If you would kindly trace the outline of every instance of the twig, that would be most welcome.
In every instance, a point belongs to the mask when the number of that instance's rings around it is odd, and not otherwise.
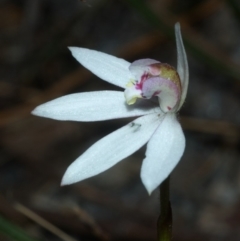
[[[41,226],[43,227],[57,236],[62,240],[67,241],[77,241],[77,240],[73,238],[52,224],[41,217],[24,206],[19,203],[16,203],[14,206],[14,208],[23,214],[37,223]]]

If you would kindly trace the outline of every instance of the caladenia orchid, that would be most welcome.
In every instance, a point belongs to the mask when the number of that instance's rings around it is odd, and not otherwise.
[[[108,82],[125,89],[124,92],[120,91],[100,91],[72,94],[61,97],[41,105],[34,109],[32,113],[35,115],[58,120],[64,120],[88,122],[139,116],[138,118],[126,125],[103,138],[94,144],[72,163],[68,168],[62,179],[62,185],[68,185],[96,175],[108,169],[117,163],[135,152],[147,143],[146,157],[143,161],[141,169],[141,179],[149,194],[161,184],[169,175],[178,163],[184,151],[185,145],[185,138],[181,127],[177,119],[177,113],[183,105],[186,96],[188,85],[188,66],[187,59],[181,36],[180,26],[177,22],[175,26],[175,30],[177,49],[177,71],[171,66],[152,59],[144,59],[135,61],[132,64],[122,59],[100,52],[83,48],[73,47],[69,48],[76,60],[100,78]]]

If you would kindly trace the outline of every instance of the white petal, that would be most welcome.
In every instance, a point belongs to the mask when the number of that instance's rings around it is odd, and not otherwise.
[[[31,113],[35,115],[58,120],[86,121],[96,121],[112,119],[119,118],[139,116],[141,115],[159,112],[161,111],[159,107],[156,107],[156,105],[148,101],[138,101],[135,106],[131,106],[127,105],[125,100],[124,93],[119,91],[97,91],[95,92],[89,92],[73,94],[67,95],[53,100],[43,104],[35,108]]]
[[[175,113],[167,113],[164,118],[162,122],[148,143],[147,147],[146,156],[143,162],[141,170],[141,177],[142,181],[146,188],[149,194],[162,183],[163,180],[166,179],[178,163],[184,151],[185,147],[185,138],[180,125],[176,118]]]
[[[69,166],[62,180],[62,185],[71,184],[82,180],[98,174],[108,169],[123,159],[127,157],[136,151],[144,145],[148,141],[159,124],[160,120],[157,113],[149,115],[143,116],[135,120],[127,125],[108,135],[93,145],[84,153]]]
[[[110,83],[118,86],[124,88],[128,82],[132,77],[132,76],[129,70],[130,63],[122,59],[97,51],[83,48],[73,47],[69,47],[69,48],[72,53],[73,57],[75,57],[77,61],[81,63],[82,65],[93,73],[100,78]]]
[[[175,25],[175,32],[177,48],[177,70],[180,77],[181,82],[182,86],[182,94],[178,109],[179,110],[183,104],[185,100],[188,88],[189,77],[189,73],[187,57],[186,54],[182,39],[180,27],[180,25],[181,24],[177,23]]]

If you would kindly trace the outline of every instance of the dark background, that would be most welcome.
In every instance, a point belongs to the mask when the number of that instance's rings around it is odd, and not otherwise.
[[[189,62],[190,74],[189,89],[186,102],[181,111],[180,118],[186,138],[186,148],[183,158],[172,174],[171,185],[171,196],[174,220],[173,231],[175,241],[240,241],[240,235],[240,49],[240,8],[239,1],[207,0],[203,1],[181,0],[112,0],[0,0],[0,200],[0,240],[63,240],[67,241],[80,240],[156,240],[156,221],[159,213],[158,190],[149,197],[140,180],[139,173],[144,154],[145,147],[109,170],[97,176],[70,186],[60,187],[61,178],[69,164],[93,143],[107,134],[128,123],[129,119],[90,123],[62,122],[33,116],[29,113],[36,106],[47,101],[69,93],[117,88],[97,78],[78,64],[68,51],[67,46],[80,46],[98,50],[124,58],[131,62],[141,58],[152,58],[176,66],[176,48],[173,33],[174,22],[180,21]],[[63,233],[53,234],[55,227],[71,236],[66,238]]]

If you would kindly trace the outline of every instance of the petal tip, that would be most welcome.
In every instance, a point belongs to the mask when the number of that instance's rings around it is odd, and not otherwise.
[[[68,48],[73,56],[74,57],[76,58],[77,55],[79,55],[79,50],[80,52],[81,48],[72,46],[68,46]]]
[[[52,117],[50,116],[46,107],[46,104],[43,104],[36,107],[36,108],[31,111],[31,114],[35,116],[50,118]]]
[[[38,115],[36,113],[36,109],[37,108],[33,109],[30,113],[33,115]]]
[[[40,112],[38,107],[34,108],[31,112],[31,114],[36,116],[40,116],[42,115],[38,112]]]
[[[150,180],[146,180],[146,176],[145,178],[142,176],[141,175],[142,182],[147,191],[149,195],[149,197],[152,193],[157,187],[158,186],[154,185],[154,184],[153,182],[152,184]]]
[[[67,170],[62,178],[60,186],[64,186],[69,185],[75,183],[75,182],[71,180],[70,176],[68,175]]]
[[[180,30],[180,23],[178,22],[176,23],[175,24],[175,30]]]
[[[155,188],[150,187],[152,186],[148,186],[144,184],[145,187],[147,191],[149,196],[150,196],[155,189]]]
[[[75,48],[78,48],[73,46],[68,46],[67,48],[72,52]]]
[[[151,195],[153,191],[154,190],[148,189],[146,188],[149,196],[151,196]]]
[[[71,184],[69,183],[68,183],[64,177],[65,177],[64,175],[61,181],[60,186],[65,186]]]

